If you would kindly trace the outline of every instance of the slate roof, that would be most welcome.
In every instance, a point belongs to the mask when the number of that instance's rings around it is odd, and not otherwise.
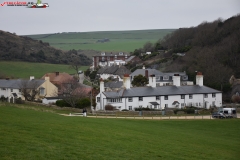
[[[155,105],[159,105],[159,103],[155,102],[149,102],[150,104]]]
[[[155,88],[151,87],[139,87],[127,89],[122,89],[117,92],[103,92],[108,98],[125,97],[144,97],[155,96],[174,95],[179,95],[198,94],[219,93],[221,93],[222,92],[208,87],[206,86],[192,85],[194,86],[178,86],[180,87],[174,86],[160,86]],[[120,94],[121,93],[123,94]]]
[[[10,80],[0,79],[0,88],[6,88],[19,89],[23,87],[21,87],[22,85],[22,81],[27,82],[28,82],[27,85],[28,88],[34,88],[35,86],[39,86],[43,84],[46,81],[42,79],[27,80],[15,79]]]
[[[110,82],[104,83],[104,87],[113,88],[121,88],[123,86],[123,82],[121,81],[113,81],[115,82]]]
[[[69,80],[72,80],[73,78],[73,76],[72,76],[67,73],[59,73],[58,71],[58,74],[55,72],[51,73],[47,73],[41,78],[44,79],[46,78],[44,77],[49,77],[50,82],[55,83],[53,84],[59,83],[59,84]]]
[[[136,76],[140,74],[144,76],[145,76],[145,71],[148,70],[148,74],[149,76],[154,74],[155,75],[162,75],[163,73],[155,69],[139,69],[135,70],[132,74],[131,72],[130,76]]]
[[[117,66],[110,66],[104,67],[98,70],[97,74],[108,74],[119,75],[122,79],[123,77],[123,75],[126,74],[130,74],[131,72],[124,66],[119,66],[115,65]]]
[[[130,61],[136,56],[130,56],[129,58],[124,61],[128,62]]]

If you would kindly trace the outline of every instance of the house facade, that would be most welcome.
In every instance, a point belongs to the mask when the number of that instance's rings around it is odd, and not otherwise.
[[[222,95],[221,91],[216,90],[203,85],[203,76],[200,72],[196,77],[197,81],[196,85],[184,86],[180,86],[180,76],[175,74],[173,78],[174,80],[172,86],[156,86],[156,77],[152,75],[149,79],[151,85],[146,87],[135,87],[131,88],[130,79],[129,75],[125,75],[123,83],[125,87],[116,91],[104,91],[104,83],[102,80],[100,83],[100,93],[96,97],[96,110],[105,110],[105,105],[111,105],[120,110],[126,109],[129,110],[134,110],[134,108],[138,108],[145,107],[161,110],[167,108],[183,108],[186,106],[192,106],[200,108],[204,108],[208,109],[212,106],[221,107],[222,105]]]
[[[30,89],[35,89],[39,92],[38,93],[35,97],[35,99],[41,99],[45,97],[49,97],[56,96],[56,95],[58,91],[57,87],[50,82],[49,77],[45,77],[45,79],[34,79],[34,76],[31,76],[29,80],[13,79],[12,80],[6,79],[1,79],[0,82],[0,96],[3,97],[8,98],[9,102],[11,97],[12,99],[19,98],[25,100],[23,96],[21,91],[23,88]]]
[[[124,65],[128,63],[137,64],[142,63],[142,61],[139,57],[135,56],[131,56],[128,54],[122,52],[116,53],[107,53],[103,52],[99,55],[96,55],[92,57],[93,61],[93,63],[91,67],[90,66],[91,70],[95,70],[98,67],[104,67],[116,65]]]

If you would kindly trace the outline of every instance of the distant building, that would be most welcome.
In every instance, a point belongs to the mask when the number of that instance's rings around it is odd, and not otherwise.
[[[104,80],[109,78],[116,79],[119,81],[123,81],[124,74],[129,74],[131,73],[126,67],[121,65],[117,66],[118,65],[115,65],[111,66],[107,66],[99,69],[97,73],[100,77],[101,78]]]
[[[180,85],[193,85],[193,82],[188,80],[188,74],[187,76],[185,72],[161,72],[155,69],[145,69],[144,65],[143,68],[144,69],[138,69],[134,71],[134,72],[130,74],[130,77],[131,81],[135,78],[133,77],[139,75],[139,74],[144,76],[148,78],[151,75],[155,75],[156,79],[156,85],[159,86],[164,86],[173,85],[173,76],[175,75],[179,75],[180,77]]]
[[[93,56],[93,63],[91,68],[94,70],[98,67],[103,67],[117,65],[124,65],[128,63],[140,63],[142,62],[140,58],[136,56],[131,56],[128,54],[121,52],[117,53],[107,53],[103,52],[99,55],[97,55]]]

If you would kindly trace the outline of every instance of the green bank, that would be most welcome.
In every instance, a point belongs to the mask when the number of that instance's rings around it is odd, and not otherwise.
[[[99,159],[172,159],[207,159],[211,160],[216,159],[239,159],[240,155],[239,149],[240,139],[238,135],[240,128],[239,119],[219,120],[147,120],[111,119],[76,117],[67,117],[59,115],[55,113],[37,109],[33,106],[24,107],[24,105],[13,105],[0,103],[0,159]]]

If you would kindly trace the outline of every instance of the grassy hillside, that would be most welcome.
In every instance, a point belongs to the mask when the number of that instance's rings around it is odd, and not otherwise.
[[[91,32],[82,32],[70,33],[52,34],[32,35],[28,35],[28,37],[50,43],[50,45],[60,49],[67,50],[74,49],[79,50],[77,49],[86,50],[96,50],[109,52],[114,51],[119,51],[128,52],[133,51],[138,48],[142,47],[145,43],[149,41],[154,43],[158,40],[162,38],[166,35],[174,31],[176,29],[159,29],[157,30],[147,30],[125,31],[113,31]],[[109,42],[100,43],[96,41],[103,39],[109,39]]]
[[[1,67],[0,74],[2,74],[10,77],[21,78],[28,78],[31,76],[35,76],[35,78],[41,78],[45,73],[50,72],[57,72],[55,71],[64,72],[71,74],[75,73],[75,71],[67,65],[56,64],[38,63],[22,62],[4,61],[0,61],[0,69]],[[84,66],[80,68],[82,69],[80,70],[85,70],[89,67],[86,66]]]
[[[217,159],[239,159],[240,155],[239,150],[239,143],[240,139],[237,133],[240,132],[239,119],[225,120],[165,120],[167,121],[141,120],[111,119],[102,119],[79,117],[64,117],[51,112],[46,112],[43,110],[25,109],[20,105],[13,105],[0,103],[0,159],[86,159],[182,159],[207,159],[212,160]]]

